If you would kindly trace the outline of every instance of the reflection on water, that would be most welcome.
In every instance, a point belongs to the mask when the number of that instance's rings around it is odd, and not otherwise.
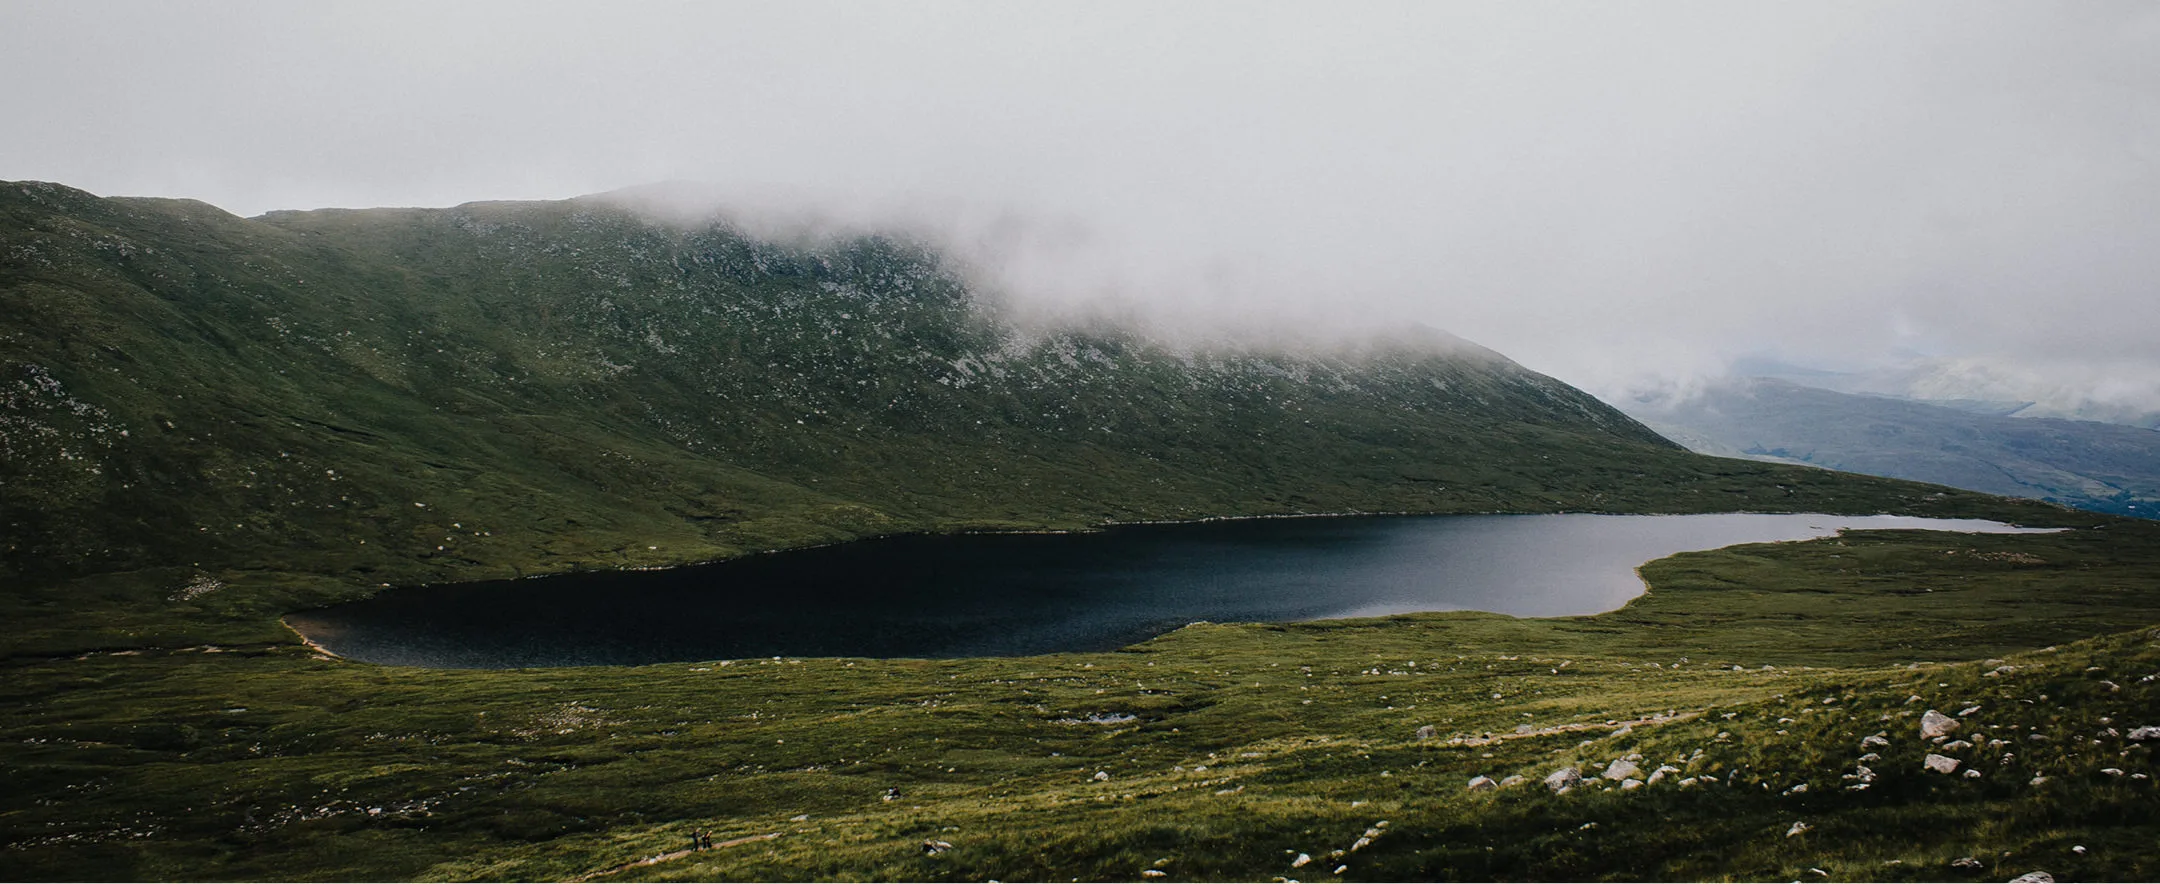
[[[1635,567],[1678,551],[1825,536],[1841,528],[1926,528],[1989,533],[2022,530],[1982,520],[1753,514],[1626,516],[1565,514],[1498,516],[1390,516],[1249,520],[1121,527],[1095,534],[901,537],[761,556],[675,570],[591,573],[537,579],[395,589],[365,601],[289,616],[287,621],[317,643],[346,657],[389,664],[468,668],[627,664],[775,656],[963,657],[1114,649],[1192,622],[1288,621],[1468,609],[1522,616],[1581,615],[1614,609],[1643,591]]]

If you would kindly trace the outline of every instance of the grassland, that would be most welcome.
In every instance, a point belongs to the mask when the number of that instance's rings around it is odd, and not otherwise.
[[[1196,625],[1118,653],[955,661],[772,659],[625,668],[475,672],[384,668],[322,658],[290,643],[92,653],[6,664],[4,860],[14,878],[573,879],[686,847],[690,832],[775,837],[624,870],[606,878],[1136,879],[1155,868],[1167,879],[1779,878],[1996,881],[2035,868],[2087,879],[2141,879],[2160,872],[2150,750],[2125,735],[2160,720],[2160,658],[2150,625],[2160,621],[2160,529],[2127,519],[2063,534],[1978,536],[1888,532],[1679,555],[1645,569],[1653,591],[1609,615],[1536,621],[1462,613],[1300,625]],[[1561,765],[1598,765],[1631,754],[1681,770],[1637,791],[1587,786],[1555,795],[1536,782]],[[1919,739],[1918,713],[1972,708],[1961,734],[1979,745],[1949,751]],[[1923,772],[1927,751],[1957,755],[1979,779]],[[1531,783],[1471,793],[1469,778],[1513,774]],[[1869,790],[1847,791],[1856,764],[1875,771]]]

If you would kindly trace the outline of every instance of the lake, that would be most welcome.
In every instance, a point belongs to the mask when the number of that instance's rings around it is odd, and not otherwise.
[[[1315,517],[1118,526],[1098,533],[906,536],[762,555],[670,570],[578,573],[544,578],[390,589],[364,601],[293,614],[285,619],[300,633],[342,657],[383,664],[459,668],[618,665],[778,656],[935,657],[1005,656],[1115,649],[1194,622],[1293,621],[1471,609],[1520,616],[1586,615],[1616,609],[1645,590],[1634,569],[1675,552],[1828,536],[1843,528],[1909,528],[1995,533],[2030,530],[1980,520],[1773,514],[1653,515],[1540,515]]]

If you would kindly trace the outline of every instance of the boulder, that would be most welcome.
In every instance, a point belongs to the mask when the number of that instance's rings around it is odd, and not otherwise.
[[[2127,735],[2127,739],[2137,742],[2142,742],[2150,740],[2160,740],[2160,727],[2152,726],[2144,726],[2134,729]]]
[[[2036,870],[2009,880],[2009,884],[2054,884],[2056,879],[2048,872]]]
[[[1527,781],[1525,777],[1518,775],[1511,775],[1504,778],[1499,782],[1499,786],[1503,788],[1511,787],[1522,784]]]
[[[1957,731],[1961,727],[1957,720],[1936,710],[1930,709],[1923,713],[1920,724],[1922,739],[1931,739],[1947,736]]]
[[[1641,774],[1641,770],[1635,761],[1624,758],[1614,761],[1605,768],[1602,777],[1608,780],[1620,781],[1637,777]]]
[[[1924,760],[1925,770],[1945,774],[1955,773],[1960,764],[1960,760],[1932,753],[1928,753]]]
[[[1620,785],[1623,791],[1630,791],[1641,788],[1645,785],[1643,780],[1631,778],[1627,778],[1622,780]]]
[[[1808,831],[1813,827],[1809,824],[1804,822],[1795,822],[1791,827],[1786,834],[1787,837],[1792,837],[1800,835]]]
[[[1564,767],[1549,774],[1543,781],[1548,788],[1557,793],[1566,791],[1580,784],[1582,780],[1581,771],[1574,767]]]
[[[1471,779],[1468,783],[1467,789],[1474,792],[1491,791],[1495,790],[1498,786],[1497,782],[1487,776],[1480,775]]]
[[[1431,725],[1425,725],[1418,728],[1415,733],[1416,738],[1420,740],[1429,740],[1437,737],[1437,730],[1435,726]]]
[[[1310,863],[1313,859],[1307,854],[1299,852],[1291,864],[1291,868],[1300,868]]]

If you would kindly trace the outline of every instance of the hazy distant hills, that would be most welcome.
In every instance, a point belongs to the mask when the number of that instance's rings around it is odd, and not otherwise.
[[[1436,332],[1326,348],[1176,345],[1115,325],[1040,326],[1015,321],[931,250],[876,236],[770,243],[721,222],[657,221],[602,199],[395,210],[283,212],[246,220],[189,200],[107,199],[50,183],[0,184],[0,572],[53,575],[153,566],[278,568],[402,582],[519,570],[662,564],[899,531],[1090,525],[1106,521],[1356,510],[1485,511],[1873,508],[1927,494],[1808,470],[1696,458],[1583,392]]]
[[[1974,402],[1960,408],[1819,389],[1775,379],[1755,378],[1720,383],[1685,401],[1643,405],[1630,411],[1674,439],[1706,453],[1782,459],[1842,470],[1923,481],[2003,495],[2043,499],[2090,510],[2160,518],[2160,431],[2100,422],[2005,416]]]
[[[2132,396],[2117,400],[2097,398],[2095,389],[2070,385],[1981,359],[1928,357],[1915,354],[1891,365],[1863,371],[1826,371],[1759,359],[1742,360],[1733,367],[1734,376],[1774,379],[1836,392],[1897,398],[1982,414],[2105,422],[2160,430],[2160,411]]]

